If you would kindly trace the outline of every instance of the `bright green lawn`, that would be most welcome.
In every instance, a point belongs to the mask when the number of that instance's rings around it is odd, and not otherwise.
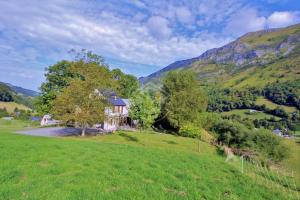
[[[257,99],[255,103],[258,105],[262,105],[265,104],[267,108],[272,109],[276,109],[274,108],[280,107],[286,111],[288,113],[292,113],[298,110],[297,109],[297,108],[291,106],[287,106],[281,105],[276,104],[269,100],[264,98],[265,97],[261,97],[257,98]]]
[[[192,139],[183,138],[167,135],[162,135],[147,133],[138,133],[120,132],[114,135],[83,138],[47,138],[12,134],[12,124],[0,122],[0,199],[39,199],[53,199],[57,200],[64,199],[156,199],[235,199],[239,200],[244,199],[288,199],[281,189],[253,179],[249,176],[243,174],[236,168],[226,163],[223,157],[219,156],[212,147],[200,142],[200,154],[197,147],[198,142]],[[24,126],[23,122],[14,121],[18,127]]]
[[[248,118],[252,120],[256,119],[260,120],[258,119],[271,119],[269,118],[274,117],[276,121],[277,120],[281,120],[280,119],[279,117],[268,114],[258,111],[254,113],[248,114],[247,113],[251,109],[234,109],[236,110],[232,110],[227,112],[223,112],[220,114],[224,116],[235,115],[233,114],[241,116],[241,118]]]

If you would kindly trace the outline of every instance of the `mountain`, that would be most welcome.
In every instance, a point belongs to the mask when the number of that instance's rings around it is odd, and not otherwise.
[[[25,105],[24,106],[20,106],[22,109],[25,106],[27,107],[32,109],[34,107],[33,102],[33,97],[37,96],[39,94],[38,93],[32,90],[26,89],[6,83],[0,82],[0,97],[1,109],[6,102],[7,107],[9,103],[13,105],[17,105],[17,104],[21,105]]]
[[[28,89],[23,88],[19,86],[17,86],[7,83],[0,82],[0,83],[4,84],[9,87],[12,91],[18,94],[20,94],[27,97],[35,97],[39,95],[39,93],[35,91]]]
[[[189,69],[195,71],[199,80],[203,83],[210,83],[219,84],[223,86],[234,87],[257,86],[261,87],[269,82],[290,80],[299,78],[300,74],[300,24],[296,24],[285,28],[266,30],[248,33],[234,41],[222,47],[209,50],[197,57],[181,61],[177,61],[158,71],[146,77],[140,78],[141,83],[148,87],[158,84],[165,73],[171,70],[184,70]]]

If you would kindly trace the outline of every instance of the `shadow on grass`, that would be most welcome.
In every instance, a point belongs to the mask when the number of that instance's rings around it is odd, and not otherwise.
[[[120,133],[119,135],[125,138],[126,140],[134,142],[138,142],[139,141],[137,137],[132,136],[125,133]]]
[[[165,142],[169,144],[179,144],[177,142],[169,140],[163,140],[163,142]]]

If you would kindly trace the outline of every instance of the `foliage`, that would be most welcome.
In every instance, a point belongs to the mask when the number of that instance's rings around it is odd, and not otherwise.
[[[14,95],[14,101],[15,103],[24,105],[29,108],[34,109],[34,99],[31,97],[29,97],[21,95]]]
[[[264,154],[265,158],[271,158],[275,161],[280,161],[287,157],[289,154],[289,149],[283,142],[281,138],[264,129],[259,129],[258,131],[254,132],[253,142],[254,142],[255,147],[258,151],[260,154]]]
[[[53,105],[53,102],[59,93],[64,88],[69,85],[70,78],[74,77],[74,75],[70,70],[70,68],[71,62],[63,60],[62,60],[46,69],[45,78],[46,76],[46,82],[43,83],[40,88],[41,94],[36,98],[35,103],[35,107],[38,113],[41,115],[45,114],[50,113],[51,110]]]
[[[4,84],[0,83],[0,101],[9,102],[13,101],[13,99],[14,101],[12,92],[9,87]]]
[[[0,118],[9,116],[9,113],[8,113],[6,108],[0,108]]]
[[[141,92],[137,92],[130,100],[130,105],[129,116],[133,119],[138,121],[138,124],[140,128],[150,128],[154,121],[158,116],[160,111],[160,107],[159,102],[155,99],[151,99],[150,95],[146,93]]]
[[[86,128],[91,125],[104,121],[104,110],[107,105],[107,97],[102,95],[102,90],[112,89],[112,91],[115,87],[115,81],[112,79],[108,69],[95,63],[86,63],[82,61],[76,61],[78,62],[73,62],[70,68],[71,72],[75,74],[75,73],[80,75],[80,77],[72,79],[67,87],[63,88],[60,93],[54,101],[52,112],[54,115],[54,117],[66,123],[70,122],[74,122],[82,128],[82,134],[84,137]]]
[[[242,149],[250,149],[258,154],[259,157],[263,157],[263,159],[270,159],[274,161],[279,161],[288,156],[288,152],[287,148],[278,136],[276,136],[269,131],[265,129],[257,129],[259,130],[250,129],[236,121],[226,120],[222,120],[215,124],[212,130],[216,135],[218,141],[231,147]]]
[[[239,109],[252,108],[256,99],[257,93],[259,93],[260,92],[252,88],[242,89],[244,90],[239,90],[228,88],[223,89],[210,87],[206,89],[209,98],[208,105],[208,111],[213,111],[213,112],[217,111],[220,112],[229,111],[235,109]]]
[[[13,114],[12,115],[15,119],[22,120],[29,120],[30,116],[32,116],[32,112],[29,110],[18,109],[17,107],[16,107]]]
[[[264,92],[265,97],[276,103],[281,105],[294,106],[300,109],[300,79],[297,80],[284,82],[278,82],[270,84],[269,84],[265,87],[263,92]]]
[[[75,56],[74,61],[67,61],[63,60],[47,68],[45,75],[47,81],[40,86],[41,94],[37,97],[35,101],[35,105],[37,112],[41,115],[49,113],[52,109],[53,103],[56,98],[65,87],[69,86],[71,79],[84,78],[79,74],[71,70],[71,66],[74,63],[81,62],[87,64],[93,64],[98,65],[108,70],[108,65],[104,63],[104,59],[100,56],[84,49],[82,49],[79,53],[74,50],[69,51]],[[125,74],[118,69],[111,71],[111,76],[117,81],[119,86],[115,88],[122,97],[128,98],[138,89],[139,85],[138,80],[134,76]],[[84,65],[81,66],[84,67]]]
[[[108,68],[107,64],[105,62],[104,58],[101,56],[96,54],[91,51],[84,49],[79,50],[81,51],[76,51],[75,49],[71,49],[69,52],[69,53],[74,55],[74,61],[81,61],[85,63],[93,63],[100,66]]]
[[[194,73],[190,71],[170,71],[166,76],[163,81],[163,85],[161,93],[162,95],[162,112],[163,114],[174,128],[179,128],[188,122],[194,121],[201,112],[205,111],[207,106],[207,102],[206,98],[204,94],[199,86]]]
[[[138,79],[134,76],[133,75],[125,74],[119,69],[113,69],[111,72],[113,78],[117,80],[119,85],[118,90],[120,94],[121,97],[125,98],[129,98],[131,97],[138,91],[139,87],[139,83]]]
[[[221,120],[221,118],[219,114],[210,112],[203,112],[201,113],[197,116],[197,118],[196,123],[201,127],[205,129],[206,130],[210,130],[217,122]]]
[[[198,126],[192,123],[188,123],[180,127],[178,134],[181,136],[186,137],[196,138],[200,138],[202,133],[202,129]]]

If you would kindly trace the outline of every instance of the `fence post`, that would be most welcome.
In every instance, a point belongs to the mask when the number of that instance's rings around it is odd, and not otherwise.
[[[244,158],[242,154],[241,159],[241,172],[244,173]]]

